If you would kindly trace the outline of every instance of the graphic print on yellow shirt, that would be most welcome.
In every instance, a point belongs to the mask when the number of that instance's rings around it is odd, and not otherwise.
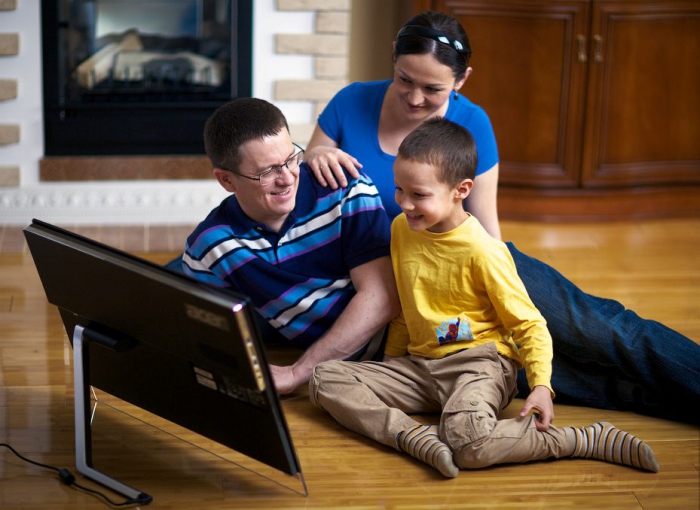
[[[461,341],[469,341],[474,339],[474,337],[468,322],[462,322],[460,317],[453,321],[443,321],[441,325],[436,328],[436,333],[437,339],[440,345]]]

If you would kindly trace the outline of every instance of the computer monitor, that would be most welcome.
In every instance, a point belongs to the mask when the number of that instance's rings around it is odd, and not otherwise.
[[[89,386],[97,388],[290,475],[300,477],[301,469],[258,335],[250,302],[245,296],[210,286],[137,257],[36,219],[23,231],[49,302],[58,307],[74,353],[76,432],[76,463],[79,472],[127,496],[144,503],[150,501],[150,496],[110,478],[92,467],[89,415]]]

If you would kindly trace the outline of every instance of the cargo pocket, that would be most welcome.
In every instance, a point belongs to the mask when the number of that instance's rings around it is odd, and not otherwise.
[[[457,402],[451,403],[443,410],[441,426],[444,440],[453,450],[458,451],[465,446],[481,440],[489,436],[494,427],[496,419],[490,407],[482,397],[480,393],[472,393],[463,397]]]

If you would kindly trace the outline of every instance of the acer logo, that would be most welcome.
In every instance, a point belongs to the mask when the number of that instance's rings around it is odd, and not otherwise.
[[[227,321],[225,317],[213,313],[190,304],[184,304],[187,316],[197,321],[224,331],[229,331],[230,329]]]

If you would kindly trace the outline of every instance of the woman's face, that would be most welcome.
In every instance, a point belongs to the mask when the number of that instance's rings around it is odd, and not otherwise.
[[[464,78],[459,81],[455,79],[451,68],[441,63],[431,54],[412,54],[408,55],[402,55],[395,59],[394,66],[394,91],[399,101],[400,106],[407,116],[408,121],[422,121],[435,116],[444,115],[447,110],[448,100],[451,93],[462,86],[471,70],[469,67]]]

